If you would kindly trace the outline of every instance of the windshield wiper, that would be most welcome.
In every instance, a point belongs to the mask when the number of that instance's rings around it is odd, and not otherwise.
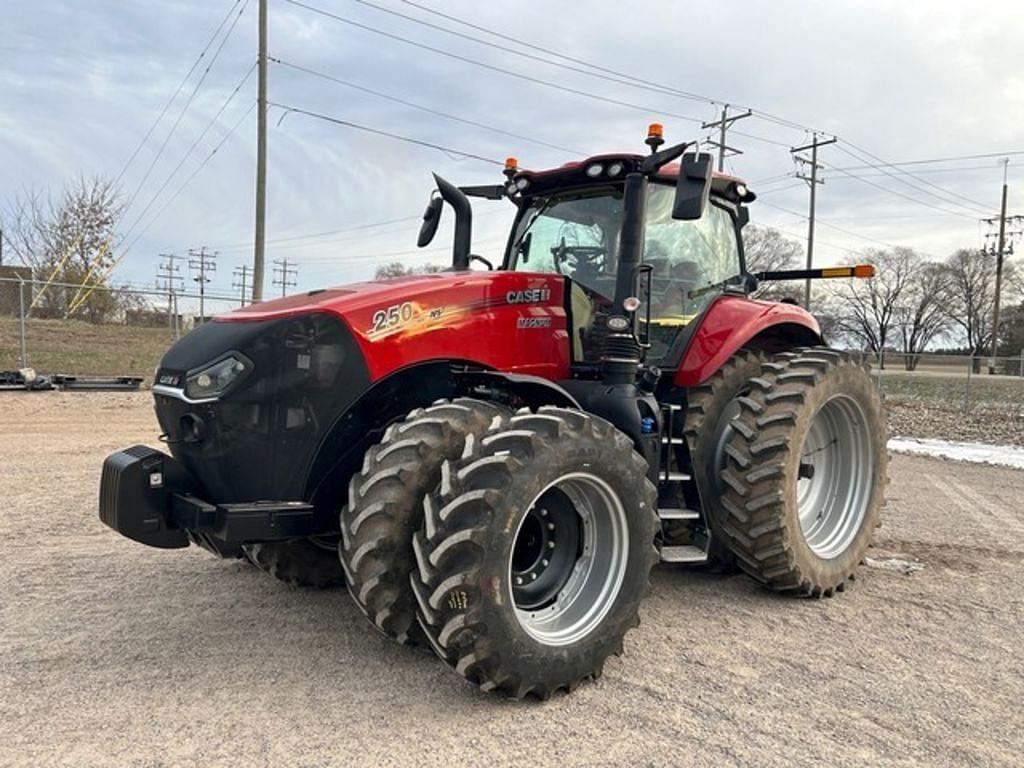
[[[738,273],[721,281],[704,286],[687,292],[688,299],[695,299],[712,292],[724,290],[733,285],[744,290],[749,287],[749,284],[744,285],[744,280],[754,277],[746,273]]]
[[[553,205],[556,199],[553,195],[545,199],[542,205],[537,209],[526,226],[512,245],[512,253],[518,255],[522,244],[525,238],[536,221],[542,215]]]

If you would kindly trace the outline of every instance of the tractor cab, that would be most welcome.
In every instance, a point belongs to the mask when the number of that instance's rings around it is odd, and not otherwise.
[[[623,234],[626,201],[625,176],[637,172],[645,159],[637,155],[606,155],[545,172],[514,171],[512,184],[520,194],[520,208],[504,258],[503,268],[511,271],[552,273],[569,278],[574,361],[584,363],[600,360],[602,332],[614,311],[616,289],[620,281],[635,287],[631,295],[641,303],[634,313],[638,334],[649,345],[647,360],[668,367],[673,364],[688,325],[734,280],[740,287],[745,270],[740,232],[747,218],[741,205],[754,197],[739,180],[719,174],[706,174],[711,159],[694,153],[689,161],[700,166],[702,178],[683,181],[699,199],[707,194],[707,203],[691,207],[685,219],[676,214],[680,166],[673,164],[659,168],[644,179],[641,225],[642,241],[638,258],[623,258]],[[709,195],[704,190],[704,178],[710,184]]]
[[[453,268],[465,270],[476,257],[469,253],[472,212],[466,197],[508,198],[518,210],[500,269],[511,272],[558,275],[565,278],[573,364],[596,366],[608,357],[608,334],[620,336],[619,357],[677,368],[696,318],[726,290],[746,294],[752,282],[744,266],[741,230],[749,218],[745,206],[755,197],[739,179],[712,171],[712,158],[687,142],[662,150],[662,126],[653,123],[646,140],[652,154],[605,154],[540,172],[521,169],[514,157],[506,161],[504,185],[458,188],[437,177],[439,195],[428,205],[420,238],[421,247],[432,240],[444,201],[450,203],[457,214]]]

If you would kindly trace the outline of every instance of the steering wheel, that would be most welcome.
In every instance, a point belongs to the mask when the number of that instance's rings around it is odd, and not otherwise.
[[[558,245],[552,247],[551,251],[556,269],[561,274],[566,274],[562,268],[564,264],[574,272],[588,272],[596,274],[603,269],[607,255],[607,249],[602,246],[589,246],[567,245],[563,236]]]

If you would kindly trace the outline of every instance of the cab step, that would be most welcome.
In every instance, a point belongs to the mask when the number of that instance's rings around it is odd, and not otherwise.
[[[708,553],[703,549],[694,545],[679,545],[677,546],[663,546],[660,551],[661,561],[668,563],[703,563],[708,561]]]
[[[668,482],[686,482],[692,479],[691,475],[687,473],[679,471],[667,470],[661,474],[660,480]]]
[[[701,516],[698,511],[684,508],[658,508],[658,517],[663,521],[672,520],[698,520]]]

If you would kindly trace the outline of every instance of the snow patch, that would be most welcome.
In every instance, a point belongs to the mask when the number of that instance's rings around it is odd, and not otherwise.
[[[905,575],[909,575],[924,568],[924,564],[917,561],[913,561],[897,558],[876,559],[867,556],[864,560],[865,565],[871,568],[901,573]]]
[[[961,461],[989,464],[1024,469],[1024,447],[990,445],[977,443],[957,442],[934,439],[897,437],[888,440],[888,447],[892,452],[945,458]]]

